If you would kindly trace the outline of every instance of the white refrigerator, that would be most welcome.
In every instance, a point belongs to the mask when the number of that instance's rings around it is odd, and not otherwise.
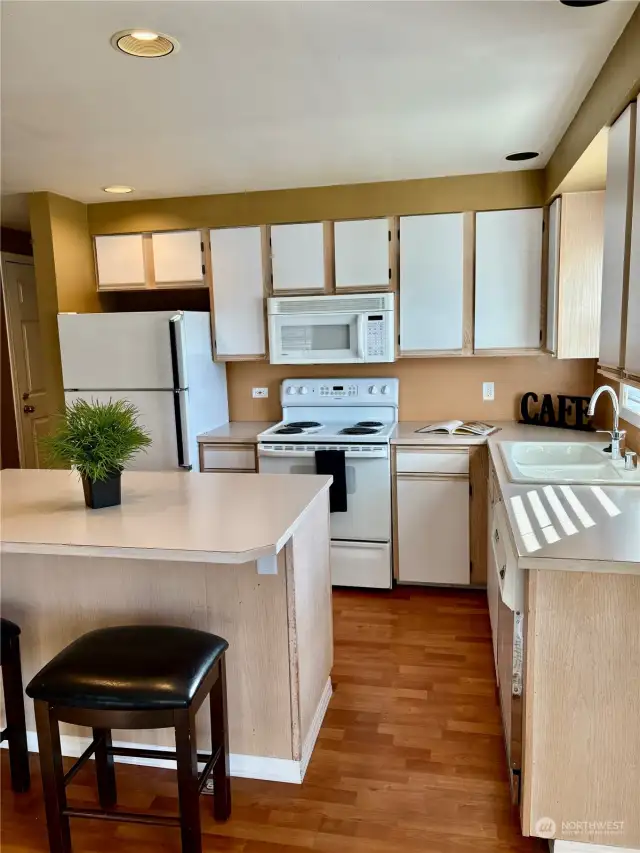
[[[209,312],[151,312],[103,313],[84,314],[60,313],[58,319],[65,401],[69,403],[80,398],[102,402],[121,399],[131,402],[139,411],[141,424],[151,433],[152,445],[136,455],[128,468],[140,470],[199,470],[197,434],[228,422],[226,366],[213,361]]]

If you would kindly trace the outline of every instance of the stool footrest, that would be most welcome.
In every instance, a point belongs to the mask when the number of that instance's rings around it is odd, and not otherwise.
[[[115,811],[105,811],[97,809],[89,809],[67,808],[62,811],[63,816],[81,818],[154,825],[170,826],[174,827],[180,825],[180,818],[176,816],[169,816],[154,814],[141,814],[133,812]]]

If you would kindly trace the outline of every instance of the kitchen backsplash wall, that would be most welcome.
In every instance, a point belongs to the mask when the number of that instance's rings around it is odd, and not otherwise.
[[[227,366],[230,420],[278,420],[281,414],[279,387],[282,380],[291,377],[395,376],[400,380],[400,420],[439,420],[447,418],[480,419],[489,421],[518,419],[520,400],[525,392],[591,395],[594,385],[594,362],[590,360],[557,360],[544,355],[531,357],[404,359],[392,364],[368,365],[287,366],[253,362],[230,362]],[[495,401],[486,403],[482,399],[482,381],[493,381],[495,385]],[[252,387],[268,387],[269,398],[252,399]]]

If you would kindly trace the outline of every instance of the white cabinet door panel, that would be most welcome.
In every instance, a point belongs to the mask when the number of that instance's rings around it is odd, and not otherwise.
[[[389,249],[390,238],[389,219],[370,219],[368,220],[342,221],[335,222],[334,229],[335,261],[335,281],[337,290],[347,287],[371,287],[388,286],[390,282]]]
[[[400,351],[459,350],[463,344],[463,213],[404,217],[400,218]]]
[[[640,378],[640,110],[636,110],[636,127],[635,172],[633,206],[633,219],[631,241],[628,312],[627,319],[626,350],[625,370]]]
[[[129,286],[134,287],[145,287],[145,273],[142,234],[133,234],[131,235],[95,236],[95,247],[98,285],[100,288]]]
[[[467,479],[442,479],[399,474],[397,480],[398,573],[399,581],[439,584],[468,584],[470,580],[469,541],[469,485]]]
[[[481,212],[476,215],[476,281],[475,304],[475,349],[535,349],[540,347],[541,276],[543,209],[531,209]]]
[[[324,231],[322,223],[305,223],[301,224],[271,226],[271,242],[273,285],[274,292],[281,293],[289,291],[322,290],[324,286]]]
[[[194,230],[162,233],[156,233],[152,235],[155,281],[158,286],[167,285],[177,285],[182,283],[203,284],[203,260],[201,244],[201,231]]]
[[[213,229],[210,234],[213,278],[216,353],[218,357],[233,356],[265,356],[264,292],[261,231],[259,227]]]

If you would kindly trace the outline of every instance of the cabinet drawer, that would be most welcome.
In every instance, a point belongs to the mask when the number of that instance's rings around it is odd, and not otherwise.
[[[202,470],[255,471],[255,450],[253,445],[204,445],[202,453]]]
[[[469,472],[469,456],[467,448],[439,450],[441,449],[417,450],[405,448],[397,450],[396,459],[396,469],[398,473],[413,473],[464,474]]]

